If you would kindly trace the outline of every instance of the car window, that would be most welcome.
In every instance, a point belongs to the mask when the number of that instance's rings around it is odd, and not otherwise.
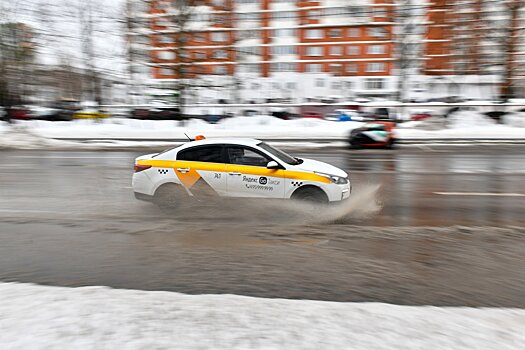
[[[239,146],[239,147],[231,146],[227,148],[228,155],[230,164],[248,165],[253,166],[266,167],[271,160],[270,158],[263,154],[247,148]]]
[[[223,163],[222,150],[222,146],[218,145],[213,145],[209,146],[201,146],[189,148],[178,152],[177,156],[177,160],[196,161],[202,162]]]

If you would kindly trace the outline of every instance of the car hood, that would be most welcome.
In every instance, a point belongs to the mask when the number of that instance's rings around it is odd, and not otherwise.
[[[341,177],[347,177],[348,175],[346,172],[336,167],[326,163],[310,159],[302,158],[303,163],[296,165],[290,165],[289,168],[291,170],[303,171],[324,173],[326,174],[333,175]]]

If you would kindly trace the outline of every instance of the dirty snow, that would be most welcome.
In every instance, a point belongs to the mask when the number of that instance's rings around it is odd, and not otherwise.
[[[525,310],[515,309],[415,306],[401,306],[377,303],[343,303],[299,300],[269,299],[229,295],[186,295],[177,293],[111,289],[104,287],[65,288],[13,283],[0,283],[0,345],[2,349],[46,349],[50,348],[97,349],[169,349],[382,349],[525,349]]]
[[[301,146],[314,147],[327,146],[317,141],[322,140],[338,146],[344,143],[351,130],[361,126],[362,122],[340,122],[312,119],[283,120],[269,116],[256,116],[252,117],[239,117],[223,120],[217,124],[210,124],[201,120],[193,119],[185,122],[169,121],[138,120],[122,118],[114,118],[102,120],[77,120],[69,122],[52,122],[35,120],[27,121],[19,121],[12,125],[0,122],[0,148],[75,148],[86,149],[128,147],[167,147],[174,144],[172,140],[181,140],[201,134],[211,137],[247,137],[284,140],[281,146],[297,146],[300,141]],[[399,140],[419,140],[423,141],[459,139],[466,140],[525,140],[525,113],[511,113],[502,119],[505,124],[497,124],[491,119],[477,112],[466,111],[452,114],[447,120],[437,117],[432,117],[427,120],[406,122],[399,124],[396,133]],[[80,142],[74,139],[85,139],[90,141]]]

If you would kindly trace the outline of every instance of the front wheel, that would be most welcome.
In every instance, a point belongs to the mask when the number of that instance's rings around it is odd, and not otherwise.
[[[305,188],[300,188],[295,191],[292,196],[292,200],[294,200],[311,203],[320,204],[328,204],[328,199],[325,193],[321,189],[314,187],[303,187]]]

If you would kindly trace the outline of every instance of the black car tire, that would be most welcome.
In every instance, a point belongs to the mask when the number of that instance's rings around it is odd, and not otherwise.
[[[318,204],[328,204],[328,198],[324,192],[324,191],[317,187],[311,186],[304,186],[297,189],[293,194],[291,198],[294,200]]]

